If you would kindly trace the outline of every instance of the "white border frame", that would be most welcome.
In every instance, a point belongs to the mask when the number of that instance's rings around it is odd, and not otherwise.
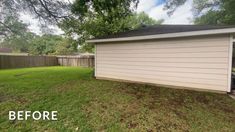
[[[233,51],[233,42],[235,42],[235,40],[233,38],[233,34],[230,34],[230,38],[229,49],[229,54],[228,58],[229,56],[228,69],[228,85],[227,92],[231,92],[231,87],[232,73],[232,65]]]

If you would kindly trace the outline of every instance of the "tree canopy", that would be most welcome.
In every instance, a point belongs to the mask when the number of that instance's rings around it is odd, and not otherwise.
[[[80,47],[92,52],[92,46],[85,43],[85,40],[94,37],[98,37],[113,34],[118,32],[122,32],[133,29],[138,28],[141,24],[150,25],[159,24],[163,21],[157,21],[151,18],[143,12],[139,14],[135,13],[135,8],[136,10],[139,0],[112,0],[108,1],[94,0],[76,0],[72,5],[71,11],[73,14],[73,16],[67,19],[64,19],[62,23],[59,24],[65,33],[70,36],[74,35],[78,36],[78,43],[82,46]]]
[[[139,0],[75,0],[74,2],[70,2],[70,0],[0,0],[0,37],[5,39],[4,43],[19,51],[26,52],[30,50],[34,50],[33,54],[45,54],[65,52],[69,52],[75,49],[79,43],[80,51],[93,51],[93,47],[85,42],[85,40],[94,37],[98,37],[134,29],[138,28],[142,25],[148,25],[161,24],[163,20],[156,21],[143,12],[138,14],[135,12],[139,2]],[[194,24],[235,24],[235,11],[233,8],[235,5],[235,0],[193,0]],[[48,35],[44,36],[38,36],[28,31],[27,25],[22,23],[18,18],[21,12],[25,12],[30,14],[39,20],[43,26],[47,26],[49,24],[56,24],[65,32],[66,38],[56,42],[57,46],[50,44],[46,44],[44,39],[50,42],[53,40],[48,40]],[[175,12],[177,8],[184,4],[188,0],[165,0],[164,10],[165,8],[170,16]],[[45,49],[48,51],[38,51],[35,49]],[[15,46],[17,41],[21,46]],[[56,36],[50,36],[55,40]],[[33,39],[29,42],[32,44],[28,44],[30,39]],[[29,49],[27,45],[32,47]],[[58,48],[50,48],[50,46]],[[74,39],[77,41],[70,41]],[[65,44],[69,42],[72,44]],[[43,42],[42,44],[38,42]],[[46,46],[46,48],[41,48]]]
[[[29,49],[28,48],[31,41],[31,40],[37,35],[33,33],[28,31],[28,25],[25,24],[18,20],[18,18],[15,18],[11,16],[8,16],[2,23],[2,25],[0,25],[0,30],[1,32],[0,37],[2,36],[3,38],[0,43],[1,48],[2,47],[6,47],[10,48],[15,52],[28,52]]]
[[[235,5],[235,1],[233,0],[199,0],[197,1],[195,0],[194,4],[194,8],[196,11],[195,24],[214,24],[212,25],[221,24],[227,24],[231,25],[235,24],[235,11],[234,9]]]
[[[3,36],[1,37],[6,37],[6,38],[12,35],[19,36],[23,36],[23,34],[21,33],[27,32],[28,29],[26,24],[22,23],[17,17],[9,16],[8,16],[2,21],[0,21],[1,25],[0,23],[0,37]]]
[[[79,36],[77,40],[80,47],[81,48],[85,49],[90,52],[92,51],[93,46],[90,45],[85,43],[85,39],[86,40],[92,37],[98,37],[116,33],[119,32],[123,32],[129,30],[138,28],[143,25],[151,25],[160,24],[164,21],[162,20],[157,21],[149,17],[146,13],[142,12],[138,14],[137,13],[133,13],[129,15],[124,18],[120,19],[119,20],[112,23],[110,23],[106,22],[102,17],[93,18],[95,17],[87,17],[86,20],[82,21],[82,22],[77,19],[73,18],[69,20],[64,21],[60,26],[65,32],[67,34],[70,36],[75,34]]]

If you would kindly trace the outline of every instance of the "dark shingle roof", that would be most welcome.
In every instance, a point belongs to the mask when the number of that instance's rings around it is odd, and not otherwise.
[[[138,29],[132,30],[126,32],[122,32],[111,35],[95,38],[93,39],[100,39],[117,38],[127,37],[142,36],[152,35],[161,34],[173,33],[184,32],[194,31],[207,30],[218,29],[231,28],[235,28],[235,26],[230,26],[226,25],[222,26],[212,25],[153,25],[155,26],[151,26],[143,27]]]

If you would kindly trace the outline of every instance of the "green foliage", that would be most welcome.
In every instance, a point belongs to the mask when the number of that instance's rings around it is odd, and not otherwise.
[[[194,6],[197,10],[198,13],[202,13],[202,15],[196,16],[195,21],[196,24],[227,24],[231,25],[235,24],[235,11],[234,9],[235,5],[235,1],[233,0],[201,0],[202,2],[201,3],[195,0],[194,5]],[[207,13],[203,13],[204,10],[210,10],[205,12]]]
[[[16,18],[9,16],[4,20],[4,26],[0,24],[0,33],[5,36],[3,40],[4,41],[0,43],[0,47],[7,47],[13,49],[14,52],[24,52],[29,53],[34,55],[38,55],[59,54],[69,54],[75,51],[76,51],[77,44],[71,39],[60,37],[62,36],[52,35],[46,34],[42,36],[39,36],[33,33],[28,31],[27,26],[29,26],[25,24],[20,21]]]
[[[17,18],[12,16],[8,16],[1,22],[0,20],[0,38],[2,35],[5,39],[6,38],[10,36],[14,35],[14,37],[23,36],[25,32],[27,32],[28,29],[27,28],[28,25],[23,23]]]
[[[126,24],[128,28],[133,29],[139,28],[144,25],[148,26],[153,25],[160,24],[164,21],[163,20],[159,20],[157,21],[152,18],[151,18],[144,12],[140,12],[142,13],[134,13],[134,14],[129,16],[129,17],[125,19],[124,23]]]
[[[235,1],[233,0],[222,0],[223,3],[221,11],[222,10],[224,10],[220,13],[224,16],[223,23],[228,24],[235,24],[235,8],[234,10],[235,6]]]
[[[17,17],[20,16],[22,12],[27,13],[33,16],[38,19],[42,20],[44,20],[39,23],[47,26],[49,25],[47,24],[54,24],[60,20],[61,19],[63,19],[69,16],[70,14],[71,3],[67,1],[70,1],[68,0],[0,0],[0,12],[1,16],[0,18],[0,22],[5,19],[6,15],[7,16]],[[0,24],[1,26],[1,22]]]
[[[96,37],[116,33],[114,32],[119,32],[123,31],[128,30],[128,27],[125,25],[124,20],[126,18],[131,14],[132,14],[133,8],[130,7],[133,5],[137,5],[138,1],[139,0],[117,0],[119,1],[113,0],[108,1],[100,0],[77,0],[73,3],[72,7],[72,11],[74,14],[76,16],[69,19],[65,19],[65,20],[60,26],[64,29],[66,33],[70,34],[71,32],[75,33],[80,36],[81,41],[84,42],[84,40],[92,36],[92,37]]]
[[[55,53],[53,54],[60,55],[70,55],[74,53],[77,49],[77,46],[76,41],[75,41],[71,39],[63,39],[63,40],[58,42],[55,48]]]
[[[124,18],[130,14],[131,14],[133,10],[137,5],[139,1],[140,0],[76,0],[72,6],[72,12],[79,16],[81,20],[82,19],[85,18],[90,15],[91,13],[94,18],[96,18],[100,17],[104,19],[103,20],[109,24]],[[134,8],[132,8],[133,5]]]
[[[81,45],[78,50],[80,53],[86,53],[84,52],[94,53],[94,45],[93,44],[85,43]]]
[[[76,42],[73,40],[68,38],[64,38],[60,36],[56,35],[44,34],[46,35],[40,36],[39,36],[35,38],[31,41],[31,44],[29,49],[29,53],[33,55],[56,55],[54,54],[61,55],[65,55],[74,53],[76,50]]]
[[[36,37],[36,38],[32,40],[30,48],[29,53],[35,55],[46,55],[50,54],[55,53],[55,48],[56,44],[60,41],[62,41],[62,38],[60,36],[52,35],[44,35],[40,37]]]
[[[158,21],[155,20],[151,18],[146,14],[144,12],[138,13],[140,14],[134,13],[130,14],[124,18],[122,19],[118,19],[112,23],[107,22],[103,17],[99,16],[96,18],[91,17],[93,16],[87,16],[86,20],[81,21],[77,19],[73,18],[69,20],[68,19],[59,25],[64,30],[66,34],[70,36],[75,34],[79,37],[77,41],[80,46],[80,51],[85,51],[92,52],[94,47],[93,46],[93,45],[86,44],[85,41],[86,40],[92,37],[98,37],[116,33],[119,32],[123,32],[129,30],[138,28],[142,25],[151,25],[158,24],[162,23],[162,20]]]
[[[112,0],[108,1],[104,0],[88,0],[90,1],[82,0],[76,0],[72,6],[72,12],[74,13],[74,17],[70,17],[69,19],[66,19],[61,23],[59,25],[68,36],[73,36],[74,34],[78,37],[77,41],[80,46],[79,51],[84,52],[93,52],[94,46],[86,43],[84,41],[93,37],[99,37],[112,34],[119,32],[122,32],[140,27],[142,24],[149,25],[158,24],[163,21],[156,21],[143,12],[139,14],[133,12],[136,7],[137,7],[139,0]]]
[[[196,17],[194,21],[195,24],[209,24],[213,25],[220,24],[222,23],[220,19],[221,19],[221,16],[219,11],[213,11],[211,10],[209,11],[205,14],[199,17]]]
[[[36,34],[29,32],[27,28],[28,25],[27,25],[23,23],[19,20],[16,18],[9,16],[4,20],[4,21],[2,25],[0,23],[0,33],[1,33],[3,37],[3,41],[0,44],[1,47],[7,47],[13,49],[14,52],[28,52],[30,45],[32,39],[36,37]]]
[[[5,39],[0,45],[2,45],[2,47],[6,47],[10,48],[15,52],[22,52],[26,53],[29,52],[29,48],[31,44],[31,41],[37,36],[33,33],[29,32],[24,32],[20,35],[22,36],[14,35],[13,35]]]

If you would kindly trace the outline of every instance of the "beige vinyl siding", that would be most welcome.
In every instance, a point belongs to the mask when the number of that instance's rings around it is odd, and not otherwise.
[[[101,77],[126,80],[143,82],[186,87],[214,90],[223,91],[227,91],[228,79],[229,44],[230,40],[229,35],[218,36],[190,37],[184,38],[144,41],[139,41],[104,43],[100,43],[96,45],[96,77]]]

